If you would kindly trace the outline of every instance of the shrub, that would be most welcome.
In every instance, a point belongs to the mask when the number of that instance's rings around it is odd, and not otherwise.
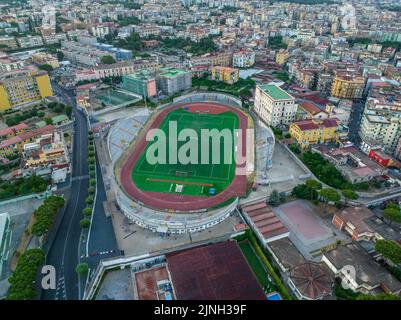
[[[92,186],[96,186],[96,179],[90,179],[90,185]]]
[[[89,270],[89,265],[86,263],[80,263],[76,266],[75,270],[77,273],[82,275],[87,273]]]
[[[87,197],[85,201],[86,201],[87,204],[93,204],[94,200],[93,195],[92,197],[91,195]]]
[[[83,228],[89,228],[89,227],[91,223],[91,221],[89,219],[85,218],[81,220],[80,221],[80,227]]]
[[[92,208],[88,207],[84,209],[83,210],[83,215],[87,216],[91,216],[92,212]]]
[[[89,186],[88,192],[91,196],[92,195],[95,193],[96,189],[95,188],[91,186],[90,188]]]

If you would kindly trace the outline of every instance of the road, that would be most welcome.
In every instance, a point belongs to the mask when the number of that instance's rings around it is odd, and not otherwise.
[[[359,130],[362,117],[366,99],[360,99],[353,102],[352,111],[350,115],[349,126],[349,138],[355,145],[359,145],[360,140],[359,135]]]
[[[77,300],[81,290],[75,268],[79,261],[79,253],[78,253],[81,230],[79,223],[82,218],[82,211],[86,206],[85,201],[89,185],[89,181],[87,159],[87,135],[88,127],[86,117],[82,111],[77,110],[72,92],[65,91],[54,84],[55,93],[61,97],[65,102],[73,106],[73,113],[75,118],[74,127],[71,190],[70,196],[60,225],[58,229],[52,232],[56,232],[55,239],[48,253],[46,263],[55,267],[57,279],[57,286],[56,290],[42,290],[42,299],[50,300],[59,299]]]
[[[82,298],[87,276],[78,277],[75,271],[76,265],[80,262],[87,262],[92,271],[96,268],[101,259],[108,258],[120,255],[111,219],[107,218],[104,210],[103,203],[107,199],[100,165],[96,158],[97,178],[97,190],[94,208],[95,208],[87,240],[82,240],[82,235],[79,223],[82,218],[82,212],[86,205],[85,200],[88,195],[89,179],[89,172],[87,162],[87,149],[88,141],[87,137],[88,125],[86,115],[76,107],[74,94],[72,90],[65,90],[52,82],[55,94],[62,98],[63,102],[72,105],[75,119],[74,124],[73,157],[72,155],[73,166],[71,192],[67,206],[59,228],[55,231],[55,239],[48,254],[46,263],[55,266],[57,277],[57,290],[42,291],[42,299],[78,300]]]

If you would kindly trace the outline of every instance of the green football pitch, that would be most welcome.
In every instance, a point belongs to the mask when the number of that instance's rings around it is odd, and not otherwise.
[[[132,171],[132,178],[137,187],[145,191],[152,191],[156,192],[198,196],[207,196],[217,194],[226,188],[231,182],[235,175],[235,144],[234,129],[239,129],[239,121],[238,116],[234,113],[229,111],[218,114],[209,114],[203,110],[197,113],[191,113],[183,109],[177,109],[167,114],[163,120],[159,128],[164,132],[167,138],[166,153],[166,164],[159,163],[153,164],[149,163],[146,156],[146,152],[154,142],[149,142],[139,158]],[[178,158],[177,163],[171,163],[169,155],[169,148],[170,142],[168,142],[170,123],[176,121],[178,136],[182,129],[193,129],[197,134],[195,139],[198,146],[198,159],[197,163],[181,164]],[[201,133],[201,129],[216,129],[220,132],[224,129],[229,129],[232,137],[231,143],[231,148],[228,149],[229,153],[225,155],[224,138],[220,138],[220,161],[213,164],[212,139],[208,141],[202,140]],[[204,165],[201,160],[201,146],[209,141],[209,161]],[[186,141],[177,141],[177,151],[182,146],[188,142]],[[229,159],[228,163],[224,159]]]

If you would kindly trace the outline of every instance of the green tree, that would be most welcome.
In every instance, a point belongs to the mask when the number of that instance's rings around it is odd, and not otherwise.
[[[92,208],[88,207],[84,209],[83,210],[83,214],[86,216],[90,216],[92,213]]]
[[[93,204],[94,200],[93,195],[92,197],[91,195],[87,197],[85,201],[86,201],[86,203],[90,205],[91,204]]]
[[[392,222],[400,223],[401,221],[401,213],[399,208],[391,207],[386,207],[384,210],[384,217],[389,220],[390,220],[390,226]]]
[[[57,58],[60,62],[61,61],[64,59],[64,53],[61,51],[57,51]]]
[[[394,263],[397,264],[401,263],[401,246],[397,243],[395,241],[389,240],[377,240],[375,244],[375,250],[386,258],[390,260]]]
[[[112,64],[116,63],[116,60],[110,55],[104,55],[106,56],[102,56],[101,61],[102,64]]]
[[[85,218],[81,220],[80,221],[80,227],[84,229],[89,228],[89,227],[91,223],[91,221],[89,219]]]
[[[53,71],[53,67],[49,64],[41,64],[43,65],[39,65],[38,67],[41,71],[42,70],[49,72]]]
[[[279,205],[280,203],[280,197],[279,193],[275,188],[271,193],[269,197],[268,203],[274,207]]]
[[[311,199],[309,200],[313,200],[315,198],[316,194],[317,191],[322,189],[322,184],[318,181],[314,179],[308,179],[305,183],[306,186],[312,190],[311,195]]]
[[[87,274],[89,270],[89,265],[86,263],[79,263],[76,267],[75,269],[76,273],[80,274],[81,275]]]
[[[341,191],[341,192],[345,199],[345,206],[347,206],[348,199],[349,200],[357,200],[359,197],[359,195],[352,190],[348,189],[345,189]]]
[[[376,295],[370,295],[362,294],[358,296],[356,300],[401,300],[401,298],[395,295],[387,293],[380,293]]]
[[[44,120],[46,124],[46,125],[50,125],[53,124],[53,121],[51,117],[46,117]]]
[[[339,201],[341,198],[339,193],[335,189],[331,188],[322,188],[319,193],[322,198],[324,199],[325,203],[325,210],[327,207],[328,202],[332,202]]]

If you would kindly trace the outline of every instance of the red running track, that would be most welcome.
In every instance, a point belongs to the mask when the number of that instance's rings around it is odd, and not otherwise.
[[[246,175],[238,175],[236,174],[232,182],[226,189],[214,196],[209,197],[203,196],[194,196],[145,191],[138,188],[133,181],[132,176],[132,171],[137,161],[147,145],[146,137],[143,137],[136,145],[133,151],[122,167],[120,178],[121,178],[122,187],[129,196],[151,208],[165,210],[169,209],[177,211],[192,211],[209,208],[220,204],[236,196],[242,196],[246,195],[246,188],[247,180]],[[201,103],[187,103],[169,107],[160,112],[149,128],[149,130],[158,128],[167,114],[174,110],[185,107],[189,107],[187,110],[191,112],[196,112],[196,110],[207,110],[211,114],[216,114],[228,111],[234,112],[239,117],[239,127],[241,129],[243,147],[238,150],[237,157],[241,155],[238,153],[242,151],[242,157],[246,157],[246,130],[248,127],[248,117],[236,108],[214,103],[203,102]],[[241,164],[236,163],[236,171],[246,171],[237,169],[244,169],[247,163]]]

